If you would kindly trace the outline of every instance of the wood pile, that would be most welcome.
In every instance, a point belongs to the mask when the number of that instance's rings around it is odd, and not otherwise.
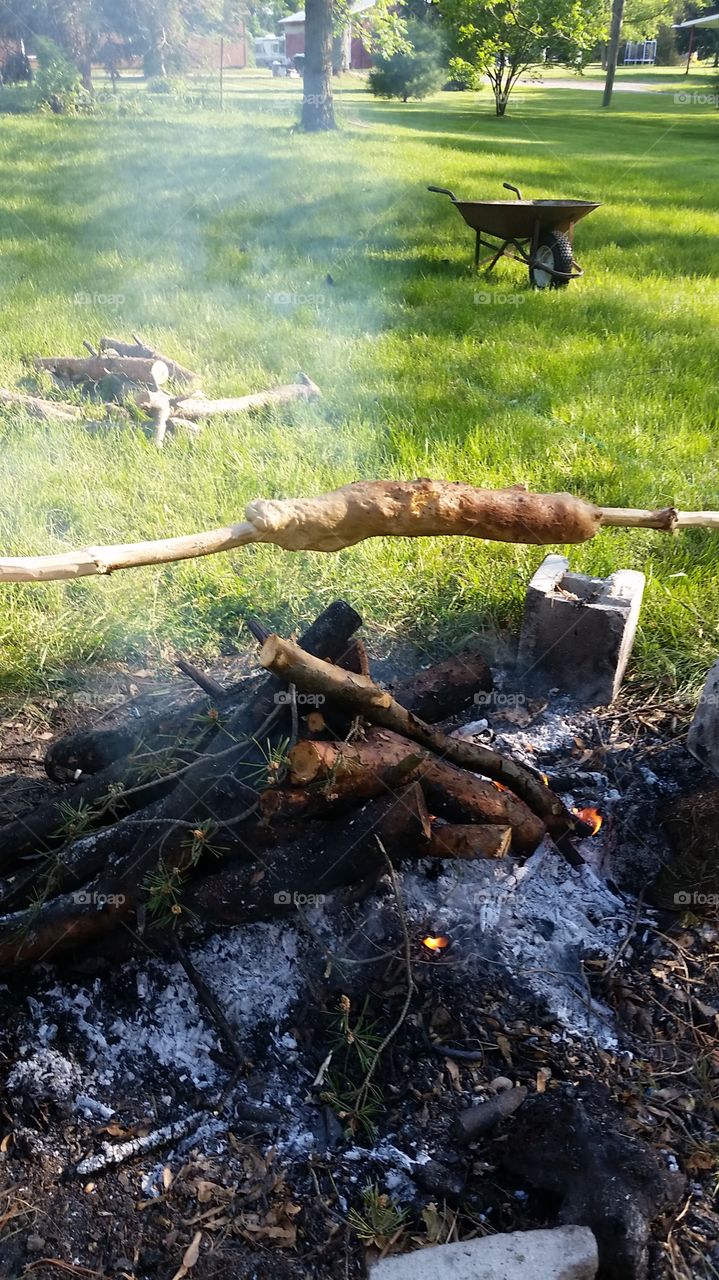
[[[140,424],[151,431],[155,445],[162,448],[168,432],[182,432],[198,436],[206,419],[215,416],[246,413],[319,396],[319,389],[305,374],[299,373],[295,382],[245,396],[211,400],[200,390],[188,390],[200,381],[199,375],[145,343],[139,335],[134,335],[131,343],[104,335],[96,348],[89,341],[84,344],[89,354],[83,357],[67,356],[36,357],[35,369],[50,373],[60,387],[78,387],[102,403],[105,419],[98,426],[122,419],[129,423],[136,421],[136,410],[141,414]],[[77,405],[0,388],[0,403],[17,407],[37,418],[49,422],[68,422],[85,419]],[[184,389],[171,395],[166,389],[169,383]]]
[[[372,884],[392,860],[527,857],[548,833],[563,856],[581,862],[571,839],[590,832],[533,771],[490,749],[448,734],[437,722],[466,708],[492,688],[492,675],[481,653],[467,652],[422,672],[390,691],[371,680],[366,650],[356,635],[362,619],[342,600],[327,608],[296,643],[273,635],[251,619],[247,625],[261,644],[260,661],[265,673],[235,681],[223,689],[185,661],[181,668],[200,684],[206,696],[169,713],[118,727],[93,729],[61,738],[47,751],[46,770],[58,789],[34,809],[0,830],[0,963],[6,968],[46,960],[104,937],[123,924],[132,930],[166,932],[195,918],[210,925],[237,924],[295,911],[297,901],[351,885]]]

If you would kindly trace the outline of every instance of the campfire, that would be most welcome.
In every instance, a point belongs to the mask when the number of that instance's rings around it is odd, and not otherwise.
[[[316,1199],[352,1210],[356,1235],[375,1255],[410,1247],[399,1205],[431,1205],[428,1244],[456,1239],[461,1213],[496,1230],[547,1223],[546,1195],[568,1222],[588,1224],[598,1238],[604,1276],[645,1277],[650,1223],[675,1205],[684,1182],[654,1151],[648,1127],[621,1133],[587,1085],[599,1073],[613,1090],[627,1087],[621,1001],[641,1012],[641,999],[615,982],[648,917],[640,894],[651,814],[691,779],[671,751],[652,759],[651,771],[622,752],[622,719],[599,732],[597,715],[563,695],[526,693],[517,667],[489,661],[477,647],[379,682],[360,634],[361,618],[349,604],[337,600],[295,640],[281,638],[250,617],[260,670],[247,676],[227,663],[222,683],[182,657],[177,664],[194,689],[165,709],[74,731],[52,742],[44,760],[50,784],[41,802],[0,827],[0,952],[5,972],[30,990],[29,1019],[9,1053],[8,1090],[19,1148],[28,1143],[39,1114],[64,1116],[65,1146],[45,1156],[91,1196],[123,1174],[149,1214],[171,1196],[196,1198],[203,1242],[225,1229],[251,1245],[319,1253],[318,1276],[338,1239],[322,1209],[314,1226],[308,1208]],[[659,833],[652,837],[656,864],[669,854]],[[608,1228],[623,1222],[623,1244]]]

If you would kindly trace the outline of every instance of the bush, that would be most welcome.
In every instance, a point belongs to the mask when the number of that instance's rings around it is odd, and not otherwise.
[[[149,79],[147,85],[147,92],[152,94],[163,95],[170,95],[174,92],[173,87],[168,77],[164,76],[156,76]]]
[[[83,86],[80,74],[77,67],[53,41],[39,37],[36,41],[38,64],[38,69],[35,76],[35,90],[39,104],[57,114],[72,114],[93,109],[92,97]]]
[[[481,88],[481,74],[472,64],[459,57],[451,57],[447,66],[451,77],[444,85],[444,89],[450,91],[458,91],[477,90]]]
[[[426,22],[410,21],[407,26],[408,49],[393,54],[385,58],[379,56],[368,78],[369,88],[375,96],[386,98],[401,98],[405,103],[411,97],[421,99],[438,89],[442,82],[442,47],[440,38],[433,26]]]

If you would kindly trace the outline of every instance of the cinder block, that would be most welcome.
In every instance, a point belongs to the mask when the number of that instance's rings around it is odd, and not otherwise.
[[[687,743],[690,752],[709,770],[719,776],[719,660],[710,669],[689,731]]]
[[[570,572],[568,559],[558,555],[547,555],[528,586],[518,654],[519,675],[529,687],[542,688],[557,687],[587,705],[611,704],[619,690],[634,643],[645,583],[645,576],[638,571],[619,570],[605,580]]]
[[[499,1234],[457,1243],[432,1247],[396,1257],[381,1260],[370,1268],[370,1280],[594,1280],[598,1267],[598,1255],[595,1237],[589,1228],[580,1226],[565,1226],[554,1229]]]

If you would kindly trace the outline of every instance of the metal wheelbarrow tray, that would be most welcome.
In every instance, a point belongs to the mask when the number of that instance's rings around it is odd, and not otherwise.
[[[464,220],[476,233],[474,267],[484,266],[490,272],[500,257],[507,256],[528,266],[531,284],[537,288],[562,287],[584,274],[573,256],[574,228],[577,222],[599,207],[599,203],[580,200],[524,200],[518,188],[509,183],[503,183],[504,188],[516,192],[517,200],[483,201],[460,201],[449,189],[431,186],[427,190],[449,196]],[[494,256],[480,264],[481,247],[489,249]]]

